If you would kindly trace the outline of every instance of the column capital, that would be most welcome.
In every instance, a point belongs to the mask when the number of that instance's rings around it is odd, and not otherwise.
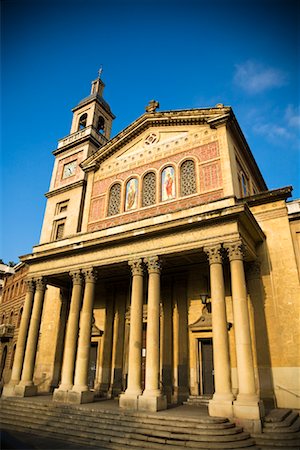
[[[222,249],[221,244],[216,244],[216,245],[208,247],[204,247],[203,251],[207,254],[209,262],[210,265],[216,263],[222,264],[222,256],[221,251]]]
[[[82,285],[83,283],[83,278],[82,274],[80,270],[69,271],[69,275],[72,279],[73,286],[74,285]]]
[[[34,292],[35,288],[35,281],[32,277],[31,279],[25,279],[24,282],[26,286],[26,292]]]
[[[41,291],[45,291],[47,282],[47,279],[44,277],[40,277],[33,280],[35,281],[36,289],[37,290]]]
[[[86,283],[94,283],[97,281],[98,277],[98,273],[96,269],[92,267],[90,268],[81,270],[84,277]]]
[[[151,273],[160,273],[161,271],[162,266],[162,262],[160,258],[157,256],[152,256],[150,257],[144,258],[144,261],[147,266],[148,271],[149,275]]]
[[[132,274],[132,276],[137,275],[143,275],[143,273],[144,271],[142,258],[137,258],[139,259],[136,259],[128,261],[128,265],[130,266]]]
[[[224,248],[227,250],[228,254],[229,261],[238,260],[243,260],[244,258],[244,251],[245,247],[242,241],[240,240],[233,242],[224,244]]]

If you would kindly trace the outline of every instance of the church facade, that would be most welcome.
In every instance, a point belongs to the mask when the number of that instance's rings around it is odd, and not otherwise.
[[[158,102],[151,101],[143,115],[114,137],[110,137],[114,115],[103,97],[104,82],[99,78],[92,82],[91,94],[74,108],[70,134],[60,140],[54,154],[55,160],[40,241],[31,254],[21,257],[29,267],[26,295],[10,381],[4,387],[2,396],[30,396],[52,391],[54,402],[91,403],[95,397],[119,398],[120,408],[147,411],[157,411],[182,402],[192,395],[209,397],[209,414],[231,418],[256,430],[264,413],[264,404],[299,408],[299,298],[299,213],[290,223],[286,201],[291,195],[291,186],[269,191],[231,108],[220,104],[210,108],[158,112]]]

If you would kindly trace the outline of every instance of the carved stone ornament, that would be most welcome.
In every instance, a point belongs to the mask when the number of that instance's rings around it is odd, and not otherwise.
[[[25,282],[26,288],[26,292],[34,292],[35,288],[35,283],[34,279],[27,279],[23,282]]]
[[[212,328],[212,317],[211,313],[208,309],[207,306],[204,306],[200,318],[195,322],[189,326],[191,330],[192,331],[196,331],[202,328]]]
[[[98,274],[96,269],[94,268],[88,268],[90,269],[86,269],[82,270],[82,274],[84,275],[85,281],[87,283],[94,283],[96,282],[98,278]]]
[[[47,279],[45,277],[41,277],[36,279],[35,278],[36,290],[43,291],[46,289]]]
[[[148,112],[155,112],[158,107],[159,109],[159,102],[155,101],[156,100],[151,100],[148,105],[147,105],[145,109],[147,113]]]
[[[241,242],[243,241],[235,241],[237,242],[227,244],[225,245],[224,243],[224,247],[227,249],[229,261],[238,260],[243,260],[244,258],[244,250],[245,248],[243,243]]]
[[[128,265],[130,266],[132,274],[132,276],[136,275],[140,275],[143,276],[144,269],[143,268],[143,262],[141,258],[139,258],[134,260],[128,261]]]
[[[153,257],[144,258],[144,261],[147,266],[148,271],[149,275],[151,273],[160,273],[162,266],[162,262],[159,258],[158,256],[151,256]]]
[[[204,248],[204,252],[207,254],[209,261],[209,263],[210,265],[216,263],[222,263],[222,259],[221,250],[222,248],[220,244],[217,244],[217,245],[209,247]]]
[[[82,285],[83,283],[83,279],[82,274],[80,270],[75,270],[70,272],[69,273],[69,274],[72,279],[73,286],[74,285]]]

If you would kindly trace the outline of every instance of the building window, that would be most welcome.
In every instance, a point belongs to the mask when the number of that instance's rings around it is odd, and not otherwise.
[[[174,199],[176,195],[175,169],[171,166],[167,166],[162,172],[161,177],[161,200],[164,201]]]
[[[9,319],[9,324],[13,324],[14,311],[11,311],[11,313]]]
[[[17,327],[20,327],[22,317],[23,311],[23,307],[21,307],[19,311],[17,325]]]
[[[182,163],[180,170],[180,182],[181,196],[185,196],[190,195],[196,193],[197,190],[196,185],[196,181],[195,164],[193,160],[187,160]]]
[[[127,183],[126,188],[125,209],[127,211],[132,210],[137,208],[138,188],[138,180],[135,178],[131,178]]]
[[[142,205],[143,207],[152,205],[156,203],[156,177],[154,172],[148,172],[143,179],[142,200]]]
[[[99,133],[104,131],[105,125],[105,121],[103,117],[101,116],[99,116],[97,126],[97,130]]]
[[[81,115],[79,119],[79,123],[78,130],[80,130],[86,127],[87,119],[87,113],[85,113]]]
[[[55,215],[56,213],[56,215],[66,211],[68,207],[69,200],[65,200],[65,201],[57,203],[56,208]]]
[[[241,196],[244,197],[248,196],[249,194],[249,183],[247,178],[245,174],[241,171],[239,175],[240,186],[241,192]]]
[[[65,218],[54,222],[53,231],[53,240],[55,240],[62,239],[64,235],[64,232],[66,220]]]
[[[108,216],[110,216],[115,215],[120,213],[121,197],[121,187],[120,183],[115,183],[111,188],[110,190],[108,206]]]

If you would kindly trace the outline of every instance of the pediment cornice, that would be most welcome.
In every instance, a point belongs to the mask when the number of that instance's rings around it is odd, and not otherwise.
[[[101,163],[123,146],[147,129],[151,127],[179,126],[182,125],[194,125],[209,124],[213,129],[217,126],[219,121],[222,125],[233,116],[231,107],[217,107],[215,108],[208,108],[158,112],[147,112],[141,116],[123,130],[91,156],[81,163],[81,166],[84,171],[88,171],[97,169]]]

